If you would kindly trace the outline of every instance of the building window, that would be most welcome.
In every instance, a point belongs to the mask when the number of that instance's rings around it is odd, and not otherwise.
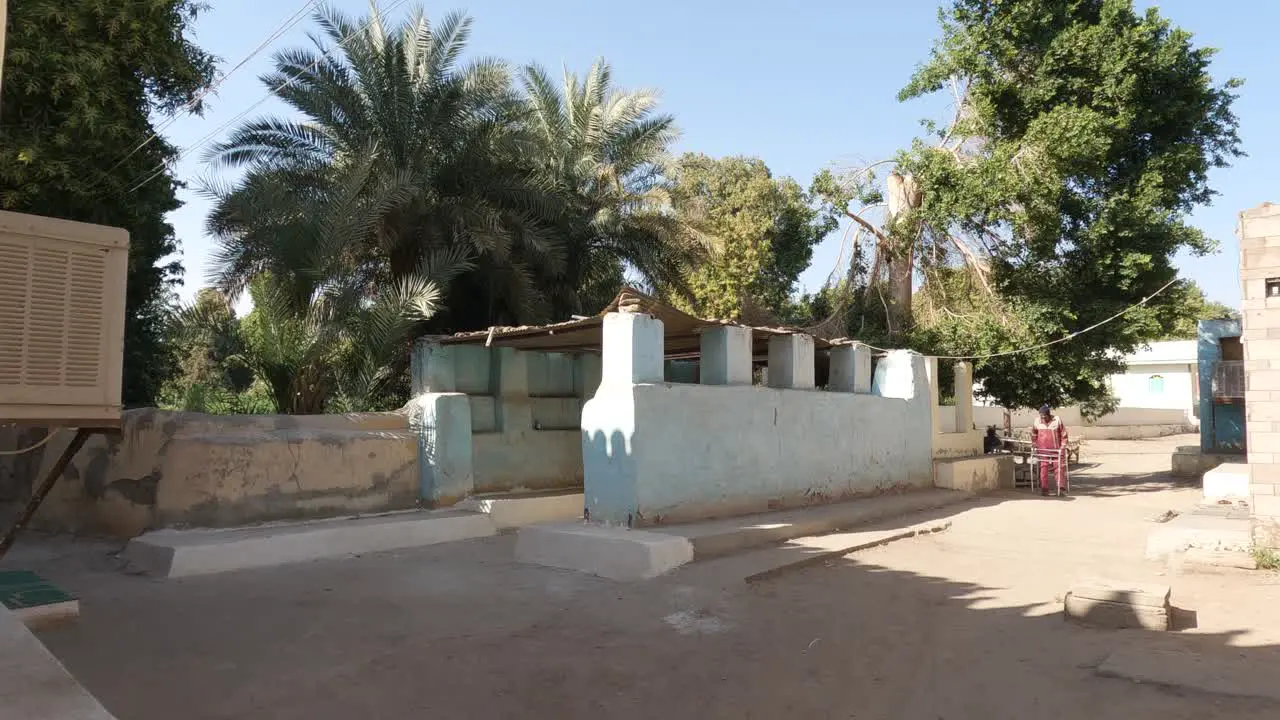
[[[1148,390],[1149,394],[1162,394],[1164,391],[1164,378],[1160,375],[1151,375],[1148,380]]]

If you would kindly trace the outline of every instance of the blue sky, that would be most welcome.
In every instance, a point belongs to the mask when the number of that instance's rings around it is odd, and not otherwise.
[[[557,72],[564,64],[580,72],[601,55],[611,62],[618,85],[660,88],[664,110],[673,114],[684,134],[677,148],[715,155],[744,154],[762,157],[776,174],[791,175],[805,185],[822,167],[885,158],[920,134],[919,119],[946,117],[946,98],[899,104],[894,97],[937,37],[936,1],[807,0],[789,7],[757,0],[651,0],[641,3],[577,0],[475,0],[462,4],[420,2],[433,18],[459,8],[474,17],[471,54],[501,57],[515,64],[535,61]],[[1155,3],[1172,21],[1195,34],[1196,43],[1221,49],[1212,69],[1217,78],[1240,77],[1247,81],[1236,106],[1247,156],[1211,178],[1220,194],[1212,206],[1198,209],[1191,220],[1221,244],[1216,256],[1178,258],[1182,274],[1199,282],[1210,298],[1237,306],[1239,294],[1235,213],[1277,197],[1272,169],[1280,167],[1280,140],[1268,122],[1280,113],[1280,76],[1274,72],[1275,27],[1280,27],[1280,2],[1171,0]],[[305,1],[215,0],[197,22],[195,40],[231,68]],[[202,117],[182,117],[165,132],[177,146],[187,148],[261,98],[267,90],[256,78],[270,67],[271,50],[258,55],[223,83]],[[209,203],[191,188],[181,194],[186,205],[172,215],[187,272],[182,298],[187,301],[205,281],[212,244],[202,231]],[[816,249],[812,266],[799,280],[805,290],[819,288],[835,264],[840,240],[836,233]],[[178,177],[188,181],[210,174],[197,148],[179,162]],[[307,43],[308,18],[271,46],[272,50]],[[367,13],[368,0],[337,0],[334,4],[355,16]],[[286,112],[272,100],[251,115]],[[392,14],[401,15],[418,0],[409,0]]]

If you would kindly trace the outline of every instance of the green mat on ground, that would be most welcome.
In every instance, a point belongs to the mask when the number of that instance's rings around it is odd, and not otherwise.
[[[0,571],[0,602],[12,611],[74,601],[75,598],[42,578],[33,571]]]

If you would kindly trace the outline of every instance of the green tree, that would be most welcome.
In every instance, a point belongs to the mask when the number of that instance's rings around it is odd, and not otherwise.
[[[560,272],[566,261],[563,246],[543,221],[559,214],[558,194],[537,182],[520,162],[531,150],[519,121],[524,109],[503,63],[487,59],[461,64],[472,21],[455,13],[432,25],[420,11],[391,28],[377,12],[357,22],[329,7],[315,14],[322,33],[313,50],[291,49],[276,54],[276,68],[263,82],[301,118],[267,117],[249,121],[210,151],[210,158],[220,165],[247,169],[243,178],[232,188],[211,188],[217,202],[208,225],[219,241],[217,286],[233,295],[247,287],[259,273],[269,269],[279,278],[302,266],[277,267],[274,263],[318,256],[329,233],[311,231],[310,222],[290,214],[299,206],[315,207],[318,201],[352,203],[360,209],[361,226],[331,214],[342,224],[344,278],[373,296],[379,288],[411,280],[438,257],[447,256],[468,264],[470,270],[442,289],[442,309],[424,330],[445,331],[545,320],[550,311],[535,279]],[[280,253],[279,231],[293,243],[313,243]]]
[[[445,289],[459,274],[472,270],[470,247],[440,246],[415,261],[415,265],[384,281],[383,259],[368,261],[367,239],[384,224],[386,210],[405,198],[405,184],[382,177],[379,158],[372,154],[306,172],[307,192],[300,192],[293,172],[254,173],[241,186],[222,195],[210,226],[235,244],[234,269],[250,278],[248,288],[254,308],[239,325],[243,361],[269,390],[277,412],[295,414],[382,409],[394,401],[390,397],[398,361],[408,357],[408,341],[415,327],[436,315]],[[228,216],[236,218],[233,232],[221,225]]]
[[[1178,340],[1195,339],[1198,334],[1197,324],[1201,320],[1208,320],[1232,318],[1239,319],[1240,315],[1236,310],[1222,303],[1208,300],[1199,286],[1191,281],[1184,281],[1170,291],[1176,291],[1179,300],[1177,306],[1178,312],[1175,322],[1159,340]]]
[[[181,264],[169,259],[179,247],[165,215],[179,206],[176,196],[177,181],[163,168],[176,156],[176,149],[159,137],[129,153],[153,135],[152,112],[161,117],[178,112],[211,82],[215,61],[186,38],[200,4],[192,0],[155,0],[151,2],[110,2],[103,0],[21,0],[10,2],[3,91],[0,101],[0,205],[3,209],[125,228],[130,232],[129,275],[127,284],[123,400],[128,405],[151,404],[172,367],[164,332],[172,305],[172,286],[181,280]]]
[[[809,264],[814,246],[837,225],[835,219],[817,209],[805,191],[791,178],[775,178],[761,159],[744,157],[711,158],[705,155],[689,153],[678,159],[671,194],[676,213],[708,238],[712,248],[709,258],[690,272],[689,283],[693,296],[690,310],[701,316],[734,319],[754,314],[776,319],[787,314],[789,300],[797,277]]]
[[[567,71],[558,86],[540,66],[526,66],[521,75],[527,109],[525,121],[534,151],[528,159],[536,176],[565,196],[565,207],[556,225],[557,235],[563,239],[565,266],[543,280],[557,320],[574,313],[594,313],[614,298],[628,272],[658,294],[684,291],[685,276],[703,250],[698,234],[669,211],[671,199],[662,175],[669,145],[678,137],[672,116],[654,113],[659,99],[653,90],[622,91],[613,87],[610,66],[601,59],[581,78]]]
[[[989,355],[1043,343],[1090,327],[1131,307],[1121,319],[1050,347],[978,360],[975,368],[988,396],[1007,408],[1073,402],[1096,408],[1108,404],[1105,377],[1121,369],[1118,357],[1168,333],[1178,320],[1185,300],[1175,286],[1142,303],[1177,278],[1172,259],[1179,250],[1208,253],[1215,243],[1186,222],[1189,211],[1213,197],[1207,174],[1240,154],[1236,119],[1231,109],[1238,80],[1216,83],[1208,72],[1213,50],[1194,47],[1189,34],[1170,25],[1154,8],[1140,15],[1129,0],[955,0],[941,12],[942,38],[899,96],[904,100],[950,89],[956,102],[955,119],[895,158],[896,172],[917,195],[896,203],[901,211],[883,226],[870,228],[892,253],[896,241],[910,238],[914,280],[929,285],[932,274],[955,268],[986,297],[949,308],[914,328],[916,346],[944,355]],[[848,175],[840,188],[853,195],[870,174],[868,167]]]
[[[240,334],[239,321],[228,297],[210,287],[198,291],[191,307],[176,315],[169,333],[174,345],[177,373],[170,383],[170,395],[185,394],[188,389],[197,386],[233,393],[241,393],[247,390],[253,381],[252,373],[240,358],[244,350]]]

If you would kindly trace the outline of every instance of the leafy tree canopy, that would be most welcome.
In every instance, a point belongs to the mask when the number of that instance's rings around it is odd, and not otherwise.
[[[753,320],[752,315],[776,318],[787,313],[789,298],[798,276],[809,265],[813,247],[838,224],[832,214],[820,212],[800,185],[790,178],[775,178],[761,159],[746,157],[715,158],[689,152],[677,161],[671,191],[673,206],[679,216],[706,235],[712,248],[709,258],[689,273],[692,313],[706,317]]]
[[[127,154],[153,134],[152,113],[172,114],[194,98],[211,80],[215,61],[186,38],[200,4],[192,0],[154,0],[147,2],[120,2],[112,0],[24,0],[10,1],[3,90],[0,100],[0,205],[3,209],[125,228],[131,235],[126,310],[123,400],[130,405],[151,403],[171,368],[164,335],[173,286],[181,278],[181,265],[169,259],[179,247],[164,214],[177,208],[176,182],[165,169],[177,151],[160,137]]]
[[[1173,26],[1154,9],[1139,15],[1130,0],[956,0],[940,13],[943,37],[901,93],[903,101],[950,88],[958,101],[955,121],[898,155],[897,171],[919,185],[920,203],[904,205],[917,245],[917,276],[935,293],[961,281],[977,291],[953,303],[937,302],[940,310],[914,327],[915,344],[940,355],[989,355],[1038,344],[1087,328],[1134,305],[1122,319],[1048,348],[977,360],[976,369],[989,397],[1007,407],[1076,403],[1101,409],[1110,402],[1104,378],[1120,369],[1118,357],[1169,333],[1184,314],[1186,295],[1176,286],[1139,305],[1177,277],[1171,260],[1179,250],[1208,253],[1215,243],[1186,221],[1190,210],[1212,198],[1208,172],[1240,155],[1236,118],[1231,109],[1238,80],[1216,83],[1208,72],[1213,50],[1193,46],[1189,33]]]

